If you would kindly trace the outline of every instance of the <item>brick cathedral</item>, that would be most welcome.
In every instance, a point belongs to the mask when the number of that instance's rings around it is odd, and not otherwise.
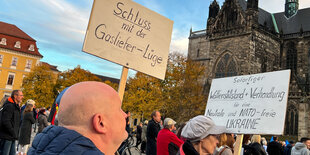
[[[291,76],[284,134],[288,136],[299,137],[310,137],[310,39],[310,8],[300,9],[298,0],[286,0],[285,6],[285,12],[274,13],[270,13],[258,7],[258,0],[226,0],[221,8],[215,0],[209,5],[209,16],[207,20],[206,29],[194,32],[190,29],[188,58],[202,63],[206,69],[206,75],[203,84],[207,92],[210,87],[212,79],[216,78],[276,71],[286,69],[291,69]]]

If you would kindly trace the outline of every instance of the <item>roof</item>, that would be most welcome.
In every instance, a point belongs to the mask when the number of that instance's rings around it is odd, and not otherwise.
[[[11,24],[5,23],[0,21],[0,34],[3,34],[16,37],[28,40],[35,41],[35,40],[16,26]]]
[[[259,24],[264,26],[266,23],[267,28],[270,30],[274,30],[272,19],[271,13],[268,12],[261,8],[258,8],[258,22]],[[244,0],[238,0],[238,2],[241,7],[243,11],[246,11],[247,7],[247,2]]]
[[[298,10],[296,14],[289,18],[285,17],[285,12],[275,13],[274,16],[276,21],[277,27],[279,31],[283,30],[283,34],[286,34],[299,33],[302,26],[303,31],[310,31],[310,8],[305,8],[307,9],[302,9]],[[270,30],[275,30],[275,28],[272,19],[272,14],[260,8],[259,9],[258,20],[259,24],[264,26],[266,23],[267,28]],[[244,12],[247,8],[247,2],[244,0],[238,0],[238,1],[240,5]]]
[[[120,79],[113,78],[100,75],[96,74],[93,74],[102,80],[104,82],[105,81],[109,81],[113,83],[119,84]]]
[[[36,45],[36,41],[27,34],[20,29],[14,25],[2,22],[0,22],[0,40],[1,42],[3,38],[4,39],[6,40],[4,44],[0,44],[0,48],[9,49],[14,51],[21,52],[27,54],[38,56],[42,58],[43,56],[40,54]],[[15,46],[17,43],[18,42],[20,43],[20,47],[15,47]]]
[[[310,31],[310,8],[305,8],[307,9],[302,9],[298,10],[296,14],[289,18],[288,19],[285,15],[285,12],[282,12],[274,14],[278,27],[279,31],[283,30],[283,34],[286,34],[299,33],[302,26],[303,31]]]
[[[57,66],[52,65],[48,64],[50,63],[44,62],[41,61],[41,64],[44,65],[48,67],[53,71],[60,72],[57,68]]]

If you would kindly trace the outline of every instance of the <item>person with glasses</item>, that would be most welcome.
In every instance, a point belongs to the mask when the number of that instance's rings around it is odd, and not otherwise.
[[[196,155],[209,154],[213,154],[216,147],[219,142],[219,134],[225,133],[227,129],[223,126],[216,126],[211,118],[201,115],[199,115],[189,120],[182,130],[181,136],[186,139],[185,143],[181,146],[179,152],[176,154],[181,155]]]
[[[21,104],[23,98],[23,94],[22,91],[18,90],[13,90],[11,95],[12,96],[7,99],[3,105],[1,112],[0,133],[0,155],[16,155],[16,146],[15,141],[18,140],[19,131],[20,125],[21,112],[20,111],[20,102]]]

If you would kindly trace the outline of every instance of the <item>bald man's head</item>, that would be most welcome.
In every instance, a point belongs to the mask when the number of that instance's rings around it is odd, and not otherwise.
[[[117,92],[111,87],[105,84],[100,82],[89,81],[85,82],[78,83],[70,87],[64,94],[61,99],[59,108],[58,117],[59,125],[64,126],[68,125],[73,126],[89,126],[90,121],[92,116],[97,113],[102,113],[107,114],[110,112],[109,107],[114,105],[118,102],[120,102]]]
[[[115,152],[123,140],[127,139],[127,133],[125,129],[126,121],[125,123],[126,115],[121,108],[121,101],[119,97],[117,92],[111,87],[101,82],[96,82],[90,81],[88,82],[84,82],[78,83],[68,88],[62,97],[59,108],[58,115],[58,119],[59,125],[69,129],[74,130],[78,132],[84,136],[89,138],[96,146],[100,150],[106,154],[111,154]]]

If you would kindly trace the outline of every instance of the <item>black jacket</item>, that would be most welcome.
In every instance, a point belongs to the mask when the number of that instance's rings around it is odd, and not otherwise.
[[[255,143],[251,143],[250,145],[254,150],[253,155],[266,155],[266,153],[262,145],[256,142]]]
[[[33,115],[33,112],[25,112],[23,118],[21,125],[20,133],[19,138],[19,144],[24,145],[30,144],[30,140],[32,128],[32,124],[36,123],[35,122]]]
[[[188,141],[184,141],[186,142],[182,145],[182,149],[185,154],[186,155],[199,155],[199,154],[195,149],[190,141],[186,140]],[[180,151],[176,154],[179,155],[180,155]]]
[[[146,155],[156,155],[157,150],[156,145],[158,132],[160,131],[160,127],[159,123],[156,123],[153,119],[149,121],[147,128],[147,142]]]
[[[0,139],[10,140],[11,141],[16,140],[18,139],[20,124],[20,120],[21,116],[20,113],[20,109],[19,105],[15,103],[12,99],[13,98],[9,98],[3,105],[3,110],[1,120],[0,135]]]
[[[39,114],[38,119],[38,133],[41,133],[42,132],[44,128],[48,126],[47,116],[44,114]]]
[[[291,145],[293,144],[288,144],[284,149],[284,155],[291,155],[291,151],[293,146]]]
[[[282,146],[281,144],[275,141],[270,142],[267,146],[267,151],[269,155],[283,155],[283,151]]]

